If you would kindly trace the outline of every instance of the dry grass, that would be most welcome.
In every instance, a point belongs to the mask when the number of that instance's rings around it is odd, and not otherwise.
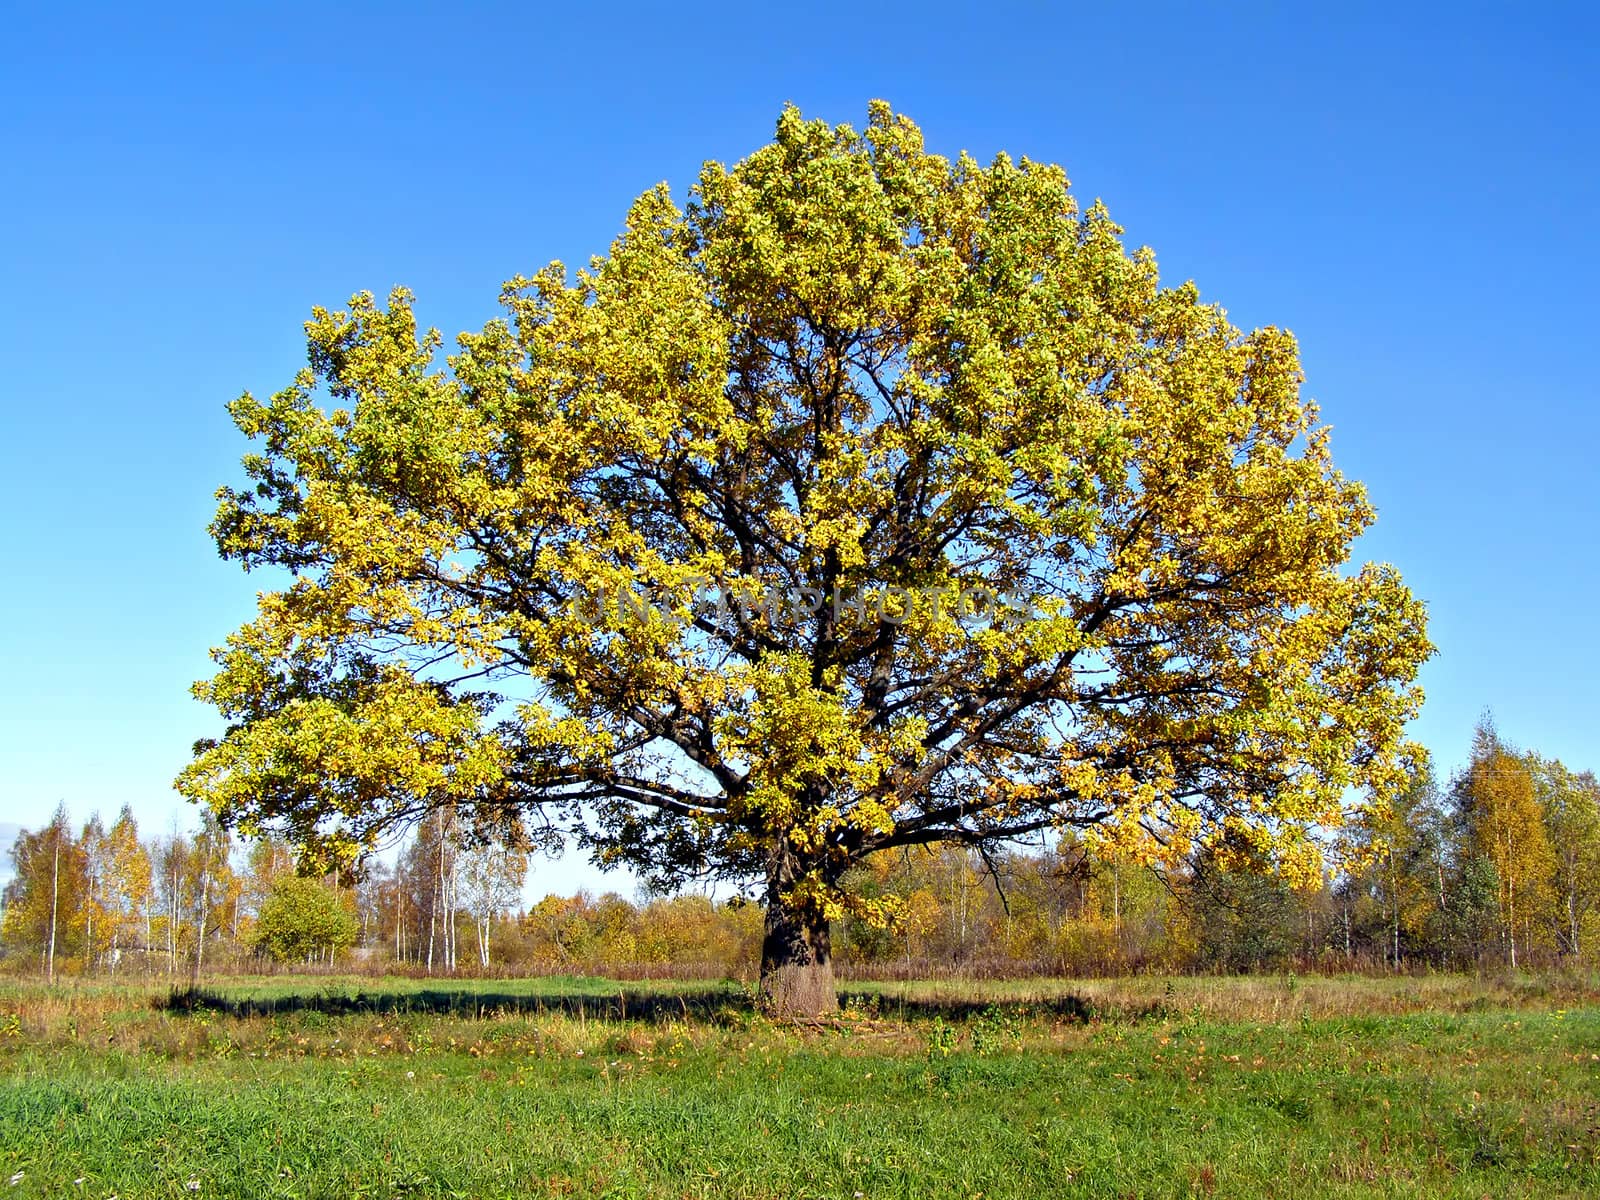
[[[843,1053],[864,1045],[880,1051],[917,1049],[927,1042],[929,1023],[1000,1028],[1015,1047],[1058,1048],[1081,1040],[1080,1031],[1103,1024],[1183,1019],[1269,1027],[1314,1020],[1495,1011],[1551,1011],[1600,1004],[1600,989],[1594,976],[1437,977],[1186,977],[1101,980],[939,981],[861,985],[845,992],[842,1016],[824,1022],[772,1024],[754,1014],[747,988],[732,984],[691,992],[662,991],[662,986],[560,978],[496,983],[492,993],[458,981],[432,981],[432,991],[410,980],[320,979],[298,994],[284,977],[237,978],[197,997],[154,983],[75,982],[63,986],[16,980],[0,985],[0,1053],[23,1046],[98,1049],[173,1059],[311,1057],[356,1059],[459,1049],[481,1056],[650,1055],[729,1044],[833,1042]]]
[[[886,1013],[899,1000],[925,1005],[1015,1004],[1044,1005],[1075,997],[1093,1014],[1111,1018],[1182,1013],[1221,1021],[1269,1024],[1301,1020],[1423,1013],[1462,1013],[1490,1010],[1555,1009],[1600,1003],[1600,977],[1591,972],[1489,976],[1452,974],[1381,976],[1156,976],[1090,980],[973,981],[956,979],[860,985],[862,994],[877,994]]]

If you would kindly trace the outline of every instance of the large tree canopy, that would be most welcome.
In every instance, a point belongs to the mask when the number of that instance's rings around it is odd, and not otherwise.
[[[446,804],[486,827],[515,827],[531,812],[573,827],[596,856],[669,880],[695,873],[764,881],[768,915],[763,988],[779,1010],[831,1006],[827,918],[863,905],[838,887],[845,868],[873,851],[950,840],[983,844],[1063,825],[1087,828],[1128,854],[1175,860],[1207,844],[1300,874],[1317,868],[1315,826],[1336,822],[1349,795],[1387,791],[1403,778],[1402,729],[1421,699],[1413,680],[1429,650],[1422,608],[1388,565],[1346,569],[1353,541],[1374,516],[1362,488],[1336,472],[1287,331],[1240,332],[1190,284],[1163,289],[1150,251],[1127,252],[1103,207],[1079,208],[1057,166],[928,155],[916,126],[877,103],[864,132],[781,114],[775,141],[730,169],[710,162],[681,210],[663,185],[637,200],[609,254],[573,276],[559,263],[505,286],[505,310],[440,364],[438,333],[419,333],[407,292],[312,313],[309,368],[267,403],[245,394],[230,411],[259,449],[244,460],[253,488],[223,490],[213,533],[225,557],[294,574],[215,655],[220,672],[196,688],[230,723],[223,739],[201,743],[178,785],[247,831],[272,824],[327,858],[351,858],[401,824]]]

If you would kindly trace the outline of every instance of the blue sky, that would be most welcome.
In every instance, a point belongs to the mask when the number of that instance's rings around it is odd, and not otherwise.
[[[169,790],[193,740],[216,727],[185,689],[209,669],[205,651],[250,614],[257,581],[218,561],[204,528],[243,448],[222,408],[237,393],[279,389],[304,360],[300,326],[311,306],[402,283],[416,291],[422,316],[450,335],[491,318],[502,279],[604,250],[635,195],[664,179],[681,195],[704,158],[735,160],[768,140],[781,105],[859,125],[869,98],[883,97],[919,121],[935,151],[1025,155],[1064,164],[1082,198],[1102,197],[1133,243],[1153,246],[1169,283],[1191,278],[1242,326],[1274,323],[1295,330],[1342,469],[1367,483],[1381,515],[1360,556],[1395,561],[1428,604],[1439,655],[1424,673],[1429,700],[1415,730],[1447,772],[1462,761],[1478,713],[1491,707],[1505,736],[1581,767],[1600,768],[1600,700],[1591,686],[1597,565],[1595,358],[1600,196],[1600,25],[1591,7],[1339,7],[1322,19],[1259,8],[806,5],[654,6],[582,16],[556,6],[207,9],[157,14],[140,6],[9,12],[0,63],[0,350],[0,507],[8,562],[0,595],[0,820],[37,825],[61,799],[78,815],[130,802],[149,831],[194,816]],[[541,868],[534,886],[561,891],[596,877],[574,861]]]

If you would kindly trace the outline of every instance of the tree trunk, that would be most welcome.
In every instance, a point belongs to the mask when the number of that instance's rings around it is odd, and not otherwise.
[[[1516,942],[1515,877],[1513,872],[1508,872],[1511,877],[1507,886],[1507,917],[1506,921],[1509,940],[1510,967],[1514,972],[1517,967]]]
[[[773,1017],[822,1016],[839,1010],[831,959],[830,931],[826,918],[816,911],[770,900],[767,905],[758,990],[762,1006]]]
[[[174,866],[171,877],[171,888],[169,902],[169,919],[167,935],[169,957],[168,966],[168,978],[172,978],[175,973],[175,959],[177,939],[178,907],[178,893],[179,881],[178,868]]]
[[[209,902],[209,871],[203,864],[199,910],[197,918],[197,937],[191,979],[191,989],[198,989],[202,972],[203,945],[207,930],[207,921]]]
[[[1397,973],[1401,968],[1401,930],[1400,895],[1397,870],[1392,849],[1389,852],[1390,876],[1390,896],[1393,919],[1392,931],[1393,935],[1392,953],[1393,957],[1393,968]]]
[[[785,837],[770,850],[766,884],[765,922],[758,990],[761,1007],[771,1016],[783,1018],[827,1015],[839,1010],[834,983],[829,925],[826,914],[814,904],[797,901],[793,893],[807,871]]]
[[[435,947],[437,915],[439,898],[436,882],[430,895],[429,910],[428,941],[427,956],[427,972],[430,976],[433,972],[434,951]]]
[[[53,839],[52,888],[47,965],[47,981],[53,985],[55,978],[55,954],[58,917],[60,828],[55,831]]]

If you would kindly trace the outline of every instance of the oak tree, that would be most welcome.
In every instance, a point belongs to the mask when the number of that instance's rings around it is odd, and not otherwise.
[[[213,531],[224,557],[292,575],[215,654],[219,671],[196,690],[226,717],[226,734],[202,743],[178,786],[246,833],[276,827],[320,859],[350,861],[406,823],[445,808],[502,838],[554,820],[606,863],[629,863],[662,884],[700,875],[757,881],[767,907],[760,989],[775,1012],[832,1008],[829,920],[895,916],[841,886],[848,869],[876,851],[947,842],[990,844],[1053,828],[1088,830],[1123,862],[1174,861],[1213,841],[1298,878],[1319,868],[1314,826],[1339,820],[1349,795],[1395,787],[1427,642],[1422,608],[1389,565],[1349,566],[1353,541],[1374,517],[1363,489],[1336,471],[1288,331],[1240,331],[1190,283],[1163,287],[1149,250],[1130,251],[1102,205],[1079,206],[1061,169],[1037,161],[930,154],[911,121],[875,102],[864,131],[781,114],[774,141],[732,167],[707,162],[683,206],[662,185],[637,199],[610,251],[575,273],[558,263],[504,288],[505,312],[440,360],[441,336],[419,329],[408,292],[312,311],[308,365],[283,392],[234,401],[250,486],[223,489]]]

